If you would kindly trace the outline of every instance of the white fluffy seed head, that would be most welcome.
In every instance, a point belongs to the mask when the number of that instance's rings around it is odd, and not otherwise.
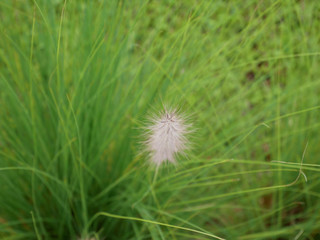
[[[150,119],[152,124],[147,128],[148,130],[147,139],[145,143],[148,152],[149,152],[152,163],[158,166],[167,161],[172,163],[176,163],[176,155],[179,153],[183,153],[187,148],[188,143],[186,135],[189,131],[190,125],[186,124],[184,119],[181,114],[180,115],[176,109],[172,110],[165,109],[158,116],[154,116]]]

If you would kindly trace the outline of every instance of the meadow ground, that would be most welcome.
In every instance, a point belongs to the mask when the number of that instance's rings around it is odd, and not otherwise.
[[[0,239],[225,239],[303,239],[320,240],[320,150],[319,53],[320,39],[320,2],[299,0],[264,1],[252,0],[241,1],[205,0],[172,1],[58,0],[0,0]],[[158,173],[149,163],[148,156],[141,153],[143,129],[147,116],[162,109],[162,101],[171,106],[179,106],[188,116],[194,130],[190,139],[193,145],[186,156],[180,154],[177,165],[167,164],[160,167]]]

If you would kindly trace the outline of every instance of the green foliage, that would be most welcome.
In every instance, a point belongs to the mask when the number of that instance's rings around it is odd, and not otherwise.
[[[320,4],[316,1],[256,1],[211,1],[199,0],[177,1],[54,0],[41,0],[25,1],[1,0],[0,8],[0,239],[211,239],[215,238],[238,239],[319,239],[320,218],[319,137],[319,46],[320,37],[318,15]],[[147,164],[148,160],[140,154],[143,123],[150,112],[160,110],[161,102],[179,105],[190,116],[196,130],[193,137],[194,146],[187,158],[181,156],[176,167],[169,165],[161,167],[158,172]]]

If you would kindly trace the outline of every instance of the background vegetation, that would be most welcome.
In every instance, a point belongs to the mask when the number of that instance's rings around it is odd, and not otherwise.
[[[227,239],[320,239],[319,116],[320,69],[318,65],[319,59],[320,22],[319,17],[320,5],[319,1],[289,0],[268,1],[248,0],[244,1],[202,0],[179,1],[51,0],[0,0],[0,239],[214,239],[213,235]],[[188,158],[180,157],[178,166],[164,165],[155,178],[155,170],[145,163],[149,160],[139,154],[141,129],[148,113],[161,110],[161,101],[179,106],[190,115],[196,129],[193,148]]]

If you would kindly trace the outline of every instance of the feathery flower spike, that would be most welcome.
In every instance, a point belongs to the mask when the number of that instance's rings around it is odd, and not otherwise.
[[[146,128],[150,131],[146,142],[148,152],[150,153],[151,160],[156,166],[160,166],[164,162],[168,161],[172,163],[176,163],[175,157],[177,153],[183,153],[187,148],[187,143],[186,134],[191,131],[187,130],[191,125],[186,124],[184,118],[178,113],[176,109],[171,110],[166,108],[165,107],[164,112],[160,112],[160,116],[152,116],[151,121],[152,125]]]

